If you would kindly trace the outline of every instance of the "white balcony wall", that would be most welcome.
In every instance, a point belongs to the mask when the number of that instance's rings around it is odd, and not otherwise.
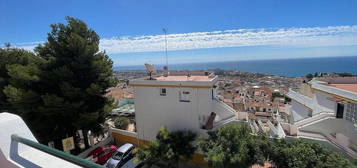
[[[334,102],[330,100],[326,99],[329,97],[331,97],[331,96],[327,94],[317,90],[315,92],[315,98],[317,105],[321,106],[320,107],[319,111],[318,111],[315,113],[319,113],[323,111],[326,112],[335,112],[337,107],[336,106],[336,102]]]
[[[307,118],[309,117],[310,109],[305,106],[302,105],[298,102],[293,99],[291,103],[292,104],[290,110],[292,118],[294,123]]]
[[[37,168],[41,167],[60,168],[77,168],[81,167],[66,161],[23,144],[19,143],[17,152],[11,146],[11,135],[16,134],[24,138],[37,142],[36,138],[35,138],[30,130],[22,119],[22,118],[16,115],[8,113],[0,113],[0,168]]]
[[[231,118],[235,116],[236,115],[236,111],[228,105],[223,102],[219,100],[214,99],[213,104],[213,112],[217,113],[216,114],[215,122],[219,122],[219,121]]]

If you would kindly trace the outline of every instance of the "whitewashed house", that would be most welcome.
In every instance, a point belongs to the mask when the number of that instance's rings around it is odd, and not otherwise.
[[[357,81],[357,77],[339,77],[335,78],[322,78],[314,79],[307,84],[312,89],[310,94],[303,93],[307,90],[301,92],[290,90],[287,95],[292,99],[291,106],[287,109],[287,113],[291,116],[290,122],[292,126],[298,129],[297,136],[300,137],[309,138],[317,140],[327,141],[341,149],[348,155],[353,157],[357,157]]]
[[[134,87],[135,107],[135,114],[137,134],[137,138],[149,141],[154,139],[160,128],[164,126],[171,130],[190,130],[198,134],[204,134],[210,129],[215,129],[221,125],[241,119],[247,120],[247,113],[238,113],[231,107],[216,98],[216,84],[219,77],[206,73],[195,73],[197,74],[174,76],[176,75],[154,77],[152,80],[145,78],[133,80],[129,82],[130,86]]]

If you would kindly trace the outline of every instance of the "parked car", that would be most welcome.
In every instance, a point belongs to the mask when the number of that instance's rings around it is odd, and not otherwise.
[[[112,156],[106,163],[105,166],[108,168],[119,168],[123,165],[128,161],[133,158],[132,149],[133,151],[134,147],[132,144],[127,143],[118,148],[114,154]]]
[[[100,164],[102,165],[106,163],[107,160],[116,152],[117,148],[116,146],[112,145],[108,146],[102,146],[95,149],[91,152],[90,153],[90,154],[95,161],[95,163]]]

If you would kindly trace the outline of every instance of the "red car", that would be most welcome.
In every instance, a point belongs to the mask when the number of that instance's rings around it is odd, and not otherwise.
[[[109,145],[111,146],[98,147],[92,151],[91,150],[90,155],[92,155],[92,158],[96,160],[95,163],[100,164],[102,165],[106,163],[106,162],[113,154],[117,149],[117,147],[113,145]]]

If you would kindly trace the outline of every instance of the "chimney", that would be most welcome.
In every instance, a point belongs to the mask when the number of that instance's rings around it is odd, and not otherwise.
[[[164,66],[163,69],[163,76],[166,77],[169,75],[168,66]]]

